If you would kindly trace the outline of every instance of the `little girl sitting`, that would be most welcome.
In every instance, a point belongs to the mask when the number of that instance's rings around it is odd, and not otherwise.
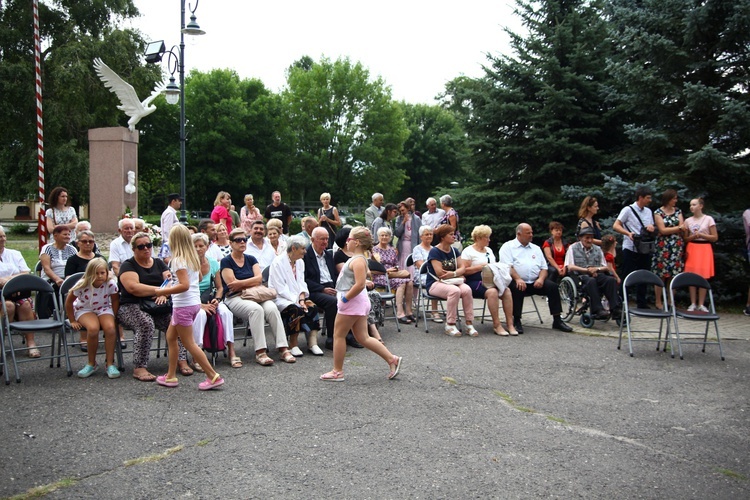
[[[604,254],[607,265],[614,278],[616,279],[618,286],[621,282],[621,279],[617,273],[615,264],[616,250],[616,239],[613,235],[609,234],[602,237],[602,250]]]
[[[65,305],[67,314],[72,328],[77,331],[82,329],[86,331],[88,359],[87,365],[76,374],[81,378],[87,378],[97,370],[96,357],[99,341],[99,332],[103,330],[105,339],[105,357],[107,376],[111,379],[120,377],[120,372],[114,364],[114,354],[116,338],[115,315],[119,306],[119,299],[118,288],[114,279],[109,279],[109,271],[106,261],[101,258],[94,258],[88,263],[83,277],[71,290],[66,299]]]

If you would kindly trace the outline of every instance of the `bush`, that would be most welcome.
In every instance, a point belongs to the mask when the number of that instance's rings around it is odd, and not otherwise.
[[[16,223],[11,226],[9,230],[11,234],[16,235],[28,235],[30,227],[28,224],[20,223]]]

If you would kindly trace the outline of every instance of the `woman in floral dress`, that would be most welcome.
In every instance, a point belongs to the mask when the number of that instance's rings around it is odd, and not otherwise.
[[[668,286],[673,277],[683,271],[684,263],[684,241],[682,237],[682,233],[684,226],[684,220],[681,210],[676,207],[678,196],[676,191],[668,188],[662,195],[662,206],[654,212],[654,219],[658,232],[656,243],[656,251],[652,260],[652,271]],[[662,309],[662,287],[655,286],[655,301],[657,309]]]
[[[399,258],[397,249],[391,243],[393,235],[389,227],[381,227],[377,234],[379,244],[372,248],[373,258],[378,261],[386,268],[390,282],[391,290],[396,296],[397,317],[399,322],[403,324],[409,324],[416,320],[412,310],[413,287],[410,272],[405,269],[399,269],[398,264]],[[373,281],[377,287],[386,287],[386,277],[381,274],[374,274]]]

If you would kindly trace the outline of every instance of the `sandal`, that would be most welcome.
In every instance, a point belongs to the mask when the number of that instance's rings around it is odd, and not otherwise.
[[[320,380],[337,382],[344,381],[344,375],[343,371],[332,370],[332,371],[325,373],[320,376]]]
[[[232,368],[239,368],[243,366],[243,364],[241,358],[237,356],[235,356],[230,359],[230,363]]]
[[[134,372],[133,377],[137,380],[143,382],[152,382],[156,380],[157,378],[156,376],[148,372],[139,375],[135,373]]]
[[[179,381],[176,377],[172,378],[167,378],[167,376],[166,375],[162,375],[157,377],[156,376],[156,380],[157,384],[167,387],[173,388],[178,386]]]
[[[216,388],[224,384],[224,379],[220,376],[218,372],[216,372],[212,380],[207,378],[202,382],[198,386],[199,390],[205,391]]]
[[[431,318],[433,322],[438,323],[443,323],[443,319],[441,318],[440,314],[436,313],[433,313]]]
[[[270,366],[274,364],[274,361],[269,357],[268,357],[267,353],[263,352],[264,353],[256,354],[255,359],[257,364],[264,366]]]
[[[285,350],[280,354],[281,358],[281,360],[287,363],[295,363],[296,359],[293,355],[289,350]]]
[[[394,355],[391,362],[388,367],[392,367],[388,375],[389,380],[395,379],[399,372],[402,358]]]
[[[397,317],[397,321],[402,324],[411,324],[412,322],[408,317],[408,316]]]
[[[204,373],[204,369],[202,368],[198,362],[194,362],[193,364],[193,368],[195,372],[196,371],[200,373]]]
[[[29,358],[40,358],[41,354],[40,350],[36,347],[30,347],[27,354]]]
[[[185,365],[178,367],[179,372],[184,376],[189,376],[193,375],[194,371],[193,370],[189,365],[185,364]]]

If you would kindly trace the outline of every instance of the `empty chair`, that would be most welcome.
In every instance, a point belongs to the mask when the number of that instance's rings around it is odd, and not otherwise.
[[[58,335],[64,336],[64,324],[61,319],[61,313],[56,294],[50,284],[42,278],[30,274],[16,276],[8,281],[2,289],[3,327],[3,335],[6,335],[7,345],[2,346],[3,352],[10,351],[14,367],[16,382],[20,382],[20,377],[18,365],[27,362],[50,359],[50,366],[52,366],[55,358],[65,357],[68,374],[72,374],[66,343],[62,342],[64,353],[55,354],[54,348]],[[5,300],[17,300],[24,297],[30,297],[33,292],[40,293],[48,293],[50,297],[49,301],[52,305],[53,315],[49,318],[24,321],[10,321],[14,318],[9,317]],[[46,331],[53,332],[50,344],[36,346],[41,349],[50,348],[50,355],[37,358],[19,359],[16,355],[16,351],[28,351],[29,347],[15,348],[13,344],[12,333],[24,334],[30,332],[40,333]],[[7,363],[3,362],[6,384],[10,382]]]
[[[653,285],[662,288],[662,299],[666,309],[651,309],[631,308],[627,300],[623,300],[617,349],[621,349],[623,330],[627,330],[628,341],[630,356],[634,356],[632,342],[637,341],[652,341],[652,338],[633,338],[633,333],[658,333],[656,350],[659,351],[664,324],[666,320],[666,331],[664,339],[664,350],[666,350],[667,339],[669,339],[671,354],[674,358],[674,352],[670,330],[670,323],[671,313],[666,308],[666,290],[661,279],[652,272],[645,270],[636,270],[626,276],[623,285],[623,295],[627,297],[628,288],[634,288],[639,285]],[[642,329],[636,331],[632,325],[632,317],[655,320],[659,319],[659,330]]]
[[[672,303],[672,316],[674,323],[674,331],[677,341],[680,359],[683,359],[682,344],[701,344],[703,353],[707,344],[718,344],[721,361],[725,359],[723,353],[718,326],[720,316],[716,314],[714,300],[711,287],[708,281],[697,273],[683,272],[674,277],[670,284],[670,299]],[[705,289],[709,300],[708,312],[697,311],[678,310],[675,301],[675,291],[690,287],[695,287]],[[704,332],[690,332],[684,331],[685,321],[704,322],[705,326]],[[711,322],[713,323],[717,341],[708,341],[708,333]],[[681,331],[678,320],[682,320],[683,329]],[[688,337],[683,340],[684,335]]]

